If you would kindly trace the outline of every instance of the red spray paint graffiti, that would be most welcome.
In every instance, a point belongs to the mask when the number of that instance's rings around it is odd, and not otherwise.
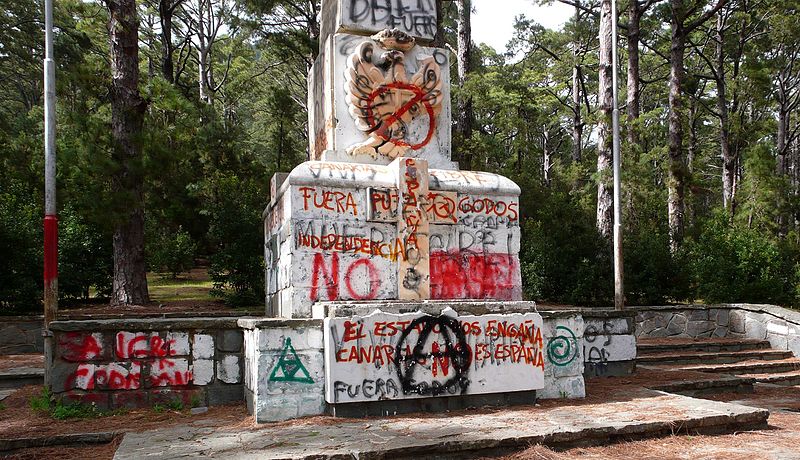
[[[515,292],[519,290],[520,278],[519,263],[516,257],[508,254],[496,254],[474,253],[463,251],[452,251],[448,252],[435,252],[431,254],[431,298],[436,299],[483,299],[514,300]]]
[[[87,334],[79,332],[68,332],[60,336],[59,344],[61,357],[66,361],[79,362],[92,360],[99,357],[103,354],[102,339],[101,334]]]
[[[343,279],[347,295],[351,298],[357,300],[371,300],[377,298],[382,281],[378,270],[368,258],[362,258],[349,263],[344,271]],[[340,297],[339,258],[338,253],[332,253],[330,266],[326,266],[324,254],[318,253],[314,255],[312,271],[312,282],[310,297],[312,301],[321,300],[335,300]],[[364,269],[369,280],[366,292],[360,292],[354,282],[354,276]],[[320,291],[324,285],[326,298],[322,298]]]

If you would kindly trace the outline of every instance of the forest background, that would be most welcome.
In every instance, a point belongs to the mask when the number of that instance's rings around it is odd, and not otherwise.
[[[141,154],[123,165],[114,153],[109,11],[118,1],[56,0],[55,5],[58,133],[57,138],[60,233],[60,297],[66,302],[111,295],[114,264],[112,242],[115,230],[139,204],[143,207],[147,269],[174,274],[188,269],[198,257],[208,260],[215,293],[232,305],[263,305],[262,212],[269,200],[269,180],[274,172],[288,171],[307,158],[307,73],[318,49],[318,3],[314,0],[143,0],[137,1],[139,89],[145,105],[140,138]],[[800,0],[620,0],[620,66],[623,119],[623,195],[626,296],[629,305],[673,302],[753,302],[800,306],[800,39]],[[526,297],[535,300],[587,306],[612,305],[610,153],[610,0],[560,0],[576,12],[560,31],[546,29],[531,18],[519,17],[506,51],[473,43],[470,34],[470,0],[438,1],[443,12],[438,43],[452,50],[454,100],[453,153],[462,168],[502,173],[520,184],[523,221],[521,263]],[[40,312],[42,292],[43,140],[43,0],[1,0],[0,5],[0,229],[0,313]],[[142,194],[118,188],[112,180],[123,167],[142,177]]]

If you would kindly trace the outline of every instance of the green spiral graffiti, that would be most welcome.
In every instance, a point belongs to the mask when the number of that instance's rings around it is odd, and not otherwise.
[[[577,346],[573,347],[573,343],[577,344],[576,337],[573,331],[566,327],[562,326],[556,326],[556,334],[561,330],[566,331],[571,337],[567,336],[563,333],[549,339],[547,349],[548,360],[553,364],[557,366],[566,366],[576,359],[578,353]]]

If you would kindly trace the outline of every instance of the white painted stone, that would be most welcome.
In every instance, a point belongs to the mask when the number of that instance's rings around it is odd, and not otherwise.
[[[585,362],[599,362],[599,363],[634,360],[636,357],[636,340],[634,335],[613,335],[587,336],[584,337],[584,352],[583,354]]]
[[[217,378],[225,383],[234,384],[240,382],[240,358],[235,355],[225,355],[222,360],[218,362],[217,369]]]
[[[93,364],[83,363],[78,366],[74,374],[74,388],[85,390],[94,390],[94,382],[96,366]]]
[[[195,385],[208,385],[213,381],[214,375],[214,360],[210,359],[195,359],[192,365],[193,381]]]
[[[177,355],[181,356],[190,354],[189,334],[186,332],[169,332],[166,337],[167,342],[169,343],[170,355]]]
[[[327,8],[326,13],[333,13],[329,19],[335,23],[333,31],[342,32],[346,31],[361,34],[370,34],[385,29],[398,29],[423,41],[433,40],[436,30],[436,12],[434,0],[399,0],[385,1],[363,0],[325,0],[326,4],[336,4],[323,6]]]
[[[132,390],[139,389],[141,385],[141,366],[136,360],[132,362],[114,362],[103,365],[97,365],[94,370],[96,383],[97,385],[110,390]]]
[[[187,385],[192,382],[192,374],[188,359],[180,358],[176,359],[168,358],[153,360],[149,365],[150,386],[156,386],[160,387],[167,386],[176,386]]]
[[[194,359],[210,359],[214,357],[214,340],[213,336],[205,334],[195,334],[193,340],[192,355]]]
[[[633,333],[628,326],[628,320],[624,318],[603,318],[599,319],[585,319],[585,335],[624,335]]]
[[[322,328],[267,328],[257,330],[258,338],[258,351],[269,351],[282,350],[286,342],[286,338],[289,338],[293,346],[297,350],[321,350],[324,345]]]
[[[467,394],[480,394],[541,389],[544,384],[544,351],[542,347],[542,319],[538,313],[499,315],[459,316],[449,308],[442,313],[440,324],[424,338],[419,334],[425,323],[417,328],[410,327],[411,322],[427,316],[421,313],[397,315],[378,311],[365,317],[339,318],[326,318],[324,323],[325,345],[326,400],[331,403],[361,402],[382,399],[400,399]],[[402,357],[416,349],[418,342],[424,356],[419,356],[423,361],[406,360],[407,364],[398,369],[394,362],[398,346]],[[456,341],[458,336],[447,323],[454,322],[461,329],[463,344],[468,347],[460,357],[456,346],[446,347],[447,340]],[[525,339],[516,335],[523,327],[526,335]],[[430,357],[437,352],[447,354],[437,359]],[[463,358],[468,364],[462,368],[459,364]],[[441,327],[448,329],[447,333],[438,332]],[[501,333],[501,329],[512,332]]]

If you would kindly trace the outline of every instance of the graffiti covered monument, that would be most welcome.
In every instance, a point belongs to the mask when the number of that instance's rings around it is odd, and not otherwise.
[[[306,366],[294,343],[309,341],[291,334],[282,336],[253,324],[253,343],[259,341],[258,334],[270,334],[277,348],[289,343],[304,381],[315,381],[314,367],[320,377],[325,403],[342,411],[345,403],[369,403],[451,396],[519,394],[529,403],[544,386],[546,358],[543,320],[532,302],[521,302],[519,187],[507,178],[486,172],[460,171],[451,158],[450,56],[446,50],[429,46],[435,34],[436,15],[434,0],[371,2],[356,0],[327,0],[323,2],[320,53],[309,75],[309,113],[310,161],[272,179],[272,200],[264,214],[267,314],[286,319],[323,319],[323,361]],[[260,411],[259,393],[286,396],[294,383],[272,379],[252,382],[251,408]],[[579,365],[576,335],[555,344],[550,351]],[[274,356],[265,367],[276,366]],[[257,378],[271,373],[266,368]]]
[[[243,401],[259,423],[327,413],[338,415],[380,415],[416,410],[447,410],[487,405],[531,403],[538,398],[579,398],[585,395],[584,376],[630,373],[636,357],[633,318],[613,311],[537,311],[534,303],[521,301],[519,187],[507,178],[486,172],[460,171],[450,158],[450,53],[431,46],[436,21],[434,0],[323,0],[320,54],[309,75],[310,161],[272,179],[271,201],[264,214],[266,314],[261,318],[220,317],[106,318],[62,320],[51,323],[55,346],[49,391],[60,400],[95,404],[99,408],[144,407],[180,400],[184,405],[214,405]]]

